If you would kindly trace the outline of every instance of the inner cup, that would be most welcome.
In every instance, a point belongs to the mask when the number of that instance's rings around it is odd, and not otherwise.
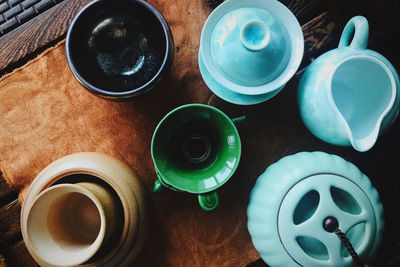
[[[196,119],[185,121],[184,123],[180,123],[172,132],[170,136],[169,143],[167,146],[167,154],[174,166],[174,167],[186,169],[187,171],[205,168],[213,163],[215,156],[219,153],[220,147],[220,141],[215,126],[205,119],[201,118],[194,118]]]
[[[195,164],[199,164],[203,163],[208,160],[211,155],[212,145],[210,139],[206,135],[197,133],[198,134],[191,134],[183,138],[181,149],[182,147],[182,153],[185,159],[189,162]]]
[[[63,266],[78,265],[88,261],[97,251],[100,247],[105,235],[105,219],[103,210],[100,203],[90,191],[75,185],[69,184],[63,184],[50,187],[37,196],[28,215],[27,232],[33,248],[41,259],[51,265]]]
[[[62,249],[73,251],[81,249],[91,245],[96,239],[100,231],[101,221],[100,214],[94,202],[86,196],[76,192],[72,192],[59,197],[49,206],[49,210],[47,216],[47,225],[49,233]]]
[[[254,20],[256,21],[251,21],[247,23],[241,28],[240,33],[240,39],[242,44],[247,48],[251,50],[256,51],[260,50],[266,47],[270,39],[270,32],[267,25],[263,22]]]
[[[368,137],[376,128],[379,121],[389,107],[393,97],[394,80],[393,75],[388,68],[381,62],[371,57],[353,57],[344,61],[338,66],[333,74],[331,82],[331,92],[334,103],[346,121],[352,134],[353,139],[363,139]]]

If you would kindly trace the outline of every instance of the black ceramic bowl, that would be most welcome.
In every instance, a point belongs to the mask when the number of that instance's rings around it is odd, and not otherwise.
[[[69,29],[66,40],[66,52],[69,65],[74,75],[81,84],[92,92],[107,99],[120,100],[125,100],[146,92],[154,87],[166,73],[172,63],[174,48],[171,32],[163,16],[150,4],[142,0],[97,0],[84,7],[73,21]]]

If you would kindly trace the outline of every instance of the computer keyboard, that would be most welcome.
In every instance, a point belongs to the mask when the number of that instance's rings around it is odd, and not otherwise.
[[[13,30],[27,22],[47,10],[65,0],[0,0],[0,38],[9,32]]]

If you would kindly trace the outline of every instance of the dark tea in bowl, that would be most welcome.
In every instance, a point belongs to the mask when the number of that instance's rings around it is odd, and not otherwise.
[[[150,90],[165,76],[172,63],[174,46],[170,30],[163,16],[150,4],[141,0],[118,0],[114,1],[98,0],[86,6],[77,16],[72,23],[67,35],[66,46],[66,51],[68,63],[74,75],[79,82],[90,91],[104,98],[115,100],[126,100]]]

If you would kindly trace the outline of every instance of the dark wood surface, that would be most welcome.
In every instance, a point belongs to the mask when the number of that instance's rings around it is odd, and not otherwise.
[[[319,55],[337,46],[341,31],[348,20],[355,15],[363,15],[367,17],[370,23],[370,34],[369,47],[381,53],[389,59],[398,70],[400,66],[400,54],[397,37],[400,33],[400,1],[392,0],[359,0],[351,1],[339,0],[335,1],[325,0],[280,0],[294,12],[302,26],[305,40],[305,53],[303,61],[297,75],[287,86],[284,92],[268,103],[246,108],[239,107],[225,103],[214,96],[211,101],[216,101],[220,105],[225,105],[227,110],[241,114],[245,111],[256,112],[263,114],[277,108],[284,96],[292,104],[293,108],[285,111],[289,113],[295,113],[297,82],[306,67]],[[300,134],[289,138],[286,146],[276,156],[288,154],[303,150],[309,151],[321,150],[339,155],[355,164],[371,178],[372,182],[379,192],[385,209],[386,228],[382,247],[373,266],[400,266],[400,228],[398,224],[399,220],[400,192],[400,181],[397,177],[400,169],[396,155],[400,149],[400,124],[398,119],[393,128],[379,140],[378,144],[370,151],[365,153],[360,153],[348,148],[341,148],[328,145],[311,136],[301,124],[278,128],[283,134],[289,137],[291,133]],[[69,25],[75,15],[89,0],[66,0],[39,17],[34,19],[22,27],[9,33],[0,39],[0,76],[22,65],[39,53],[64,38]],[[17,198],[17,194],[8,187],[3,178],[0,177],[0,266],[37,266],[27,251],[22,239],[19,226],[19,213],[21,208]],[[252,267],[267,266],[261,259],[248,265]]]
[[[35,17],[39,15],[45,11],[56,5],[63,0],[0,0],[0,37],[4,35]]]
[[[0,173],[0,266],[37,266],[36,262],[32,258],[28,252],[22,239],[20,228],[20,214],[21,206],[17,199],[18,195],[15,191],[11,190]]]
[[[64,1],[46,11],[39,16],[29,21],[25,24],[0,38],[0,76],[5,73],[10,71],[15,68],[22,65],[39,53],[43,51],[51,45],[56,43],[64,38],[70,24],[75,16],[80,10],[84,6],[92,0],[64,0]]]

